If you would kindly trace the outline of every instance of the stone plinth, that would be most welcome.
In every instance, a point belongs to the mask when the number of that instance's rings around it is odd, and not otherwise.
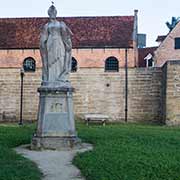
[[[38,87],[38,91],[40,94],[39,109],[38,120],[37,131],[32,140],[31,148],[34,149],[42,149],[40,148],[49,149],[58,149],[71,148],[76,145],[77,145],[79,141],[76,134],[75,127],[73,108],[72,94],[74,90],[70,85],[66,86],[65,85],[61,86],[57,84],[43,84],[39,89]]]

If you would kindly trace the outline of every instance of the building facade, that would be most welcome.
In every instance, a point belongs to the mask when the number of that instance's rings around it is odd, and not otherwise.
[[[57,20],[63,20],[72,30],[74,35],[72,40],[73,44],[73,65],[70,79],[75,89],[74,97],[74,104],[75,114],[80,117],[88,113],[101,113],[109,116],[111,121],[124,121],[126,103],[126,93],[128,96],[128,121],[139,122],[143,121],[150,122],[176,124],[180,123],[178,110],[175,111],[167,109],[171,103],[167,102],[167,97],[173,99],[171,95],[167,96],[168,88],[172,89],[171,85],[167,85],[171,80],[170,78],[168,82],[166,78],[170,72],[168,66],[174,67],[174,64],[166,64],[164,69],[159,67],[150,69],[142,68],[137,68],[138,64],[137,33],[137,9],[133,16],[97,17],[78,17],[60,18]],[[23,120],[36,120],[38,109],[38,96],[37,89],[40,85],[41,81],[41,62],[39,50],[39,37],[41,29],[44,24],[48,22],[47,18],[4,18],[0,20],[0,121],[18,121],[20,108],[20,70],[28,59],[34,60],[36,69],[35,71],[25,73],[24,80],[23,115]],[[176,103],[179,102],[179,91],[175,88],[172,92],[176,92]],[[126,82],[126,75],[125,62],[127,56],[128,77]],[[176,87],[179,88],[179,81],[177,81]],[[128,91],[126,92],[126,84],[128,84]],[[172,78],[177,75],[173,75]]]
[[[176,60],[180,60],[180,22],[178,22],[176,26],[166,35],[168,36],[161,36],[157,39],[160,43],[159,47],[157,49],[154,53],[155,55],[154,54],[155,65],[158,67],[162,67],[167,61]]]
[[[79,81],[79,76],[85,77],[84,72],[96,74],[104,74],[109,75],[109,73],[118,74],[121,68],[124,68],[125,64],[126,51],[129,60],[127,65],[130,67],[135,67],[137,58],[137,11],[135,11],[135,16],[129,16],[99,17],[74,17],[58,18],[59,21],[63,20],[70,28],[73,32],[72,42],[73,44],[73,49],[72,56],[76,66],[72,75]],[[38,95],[36,91],[37,87],[40,85],[41,77],[41,59],[39,49],[39,39],[41,28],[48,22],[48,18],[2,18],[0,21],[0,72],[2,72],[0,84],[1,82],[0,109],[1,119],[18,119],[19,115],[19,76],[20,70],[23,66],[25,60],[29,58],[35,60],[36,71],[31,73],[26,73],[24,80],[24,118],[29,120],[32,119],[36,119],[38,102]],[[85,111],[79,106],[83,106],[84,98],[81,101],[81,105],[77,105],[75,100],[75,108],[78,114],[84,113],[84,112],[88,113],[89,109]],[[12,97],[14,93],[17,96],[10,99],[8,104],[7,98],[11,93]],[[80,84],[80,88],[75,88],[78,95],[78,89],[84,91]],[[88,85],[88,77],[86,77]],[[82,94],[83,98],[88,95],[83,96]],[[78,101],[80,103],[80,97]]]

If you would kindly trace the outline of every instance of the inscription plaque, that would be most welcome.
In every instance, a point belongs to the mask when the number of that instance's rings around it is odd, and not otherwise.
[[[53,136],[62,135],[66,135],[67,130],[69,126],[67,119],[68,119],[68,114],[66,113],[46,113],[45,115],[45,119],[43,125],[44,135],[49,135]]]

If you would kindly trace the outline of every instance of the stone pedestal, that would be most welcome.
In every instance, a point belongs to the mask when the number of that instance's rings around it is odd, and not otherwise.
[[[71,86],[65,86],[54,84],[45,84],[38,88],[38,91],[40,94],[39,108],[38,119],[37,131],[32,140],[31,147],[33,149],[63,149],[72,148],[78,144],[79,140],[76,135],[74,117],[73,107],[72,94],[74,90]]]

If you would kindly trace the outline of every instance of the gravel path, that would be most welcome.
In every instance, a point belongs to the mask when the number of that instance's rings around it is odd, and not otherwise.
[[[44,175],[43,180],[84,180],[84,179],[81,175],[80,171],[73,164],[72,166],[72,161],[77,152],[84,152],[90,150],[92,150],[92,146],[88,144],[83,144],[83,148],[79,149],[80,150],[60,151],[45,150],[43,151],[32,151],[27,148],[27,146],[21,146],[15,149],[17,153],[21,154],[25,157],[28,158],[36,163]]]

